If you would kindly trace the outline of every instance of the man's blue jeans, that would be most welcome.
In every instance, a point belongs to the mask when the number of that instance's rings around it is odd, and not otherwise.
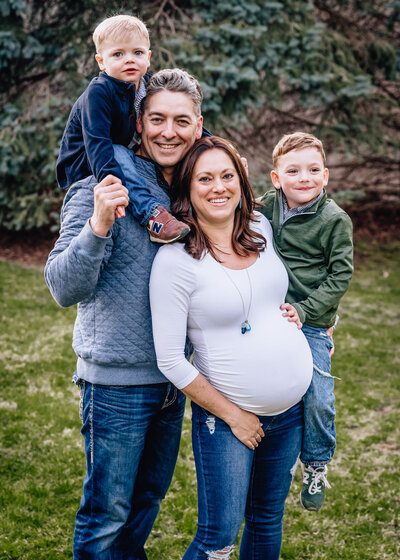
[[[302,330],[308,341],[313,357],[313,375],[311,383],[303,398],[304,406],[304,433],[301,456],[302,463],[316,467],[325,465],[332,459],[336,445],[335,414],[334,379],[331,375],[331,360],[329,352],[333,345],[332,339],[327,334],[325,328],[316,328],[304,324]]]
[[[184,556],[184,560],[194,560],[227,559],[232,551],[244,516],[245,524],[240,550],[240,560],[278,560],[281,546],[284,506],[296,467],[301,445],[303,430],[303,406],[300,402],[282,414],[271,416],[260,416],[265,434],[256,451],[251,451],[235,437],[226,423],[193,403],[192,431],[193,447],[196,465],[198,489],[198,527],[196,535]]]
[[[76,517],[74,539],[74,560],[144,560],[148,557],[143,548],[171,481],[178,453],[185,402],[185,396],[170,383],[127,387],[115,387],[96,385],[80,381],[82,405],[82,433],[84,440],[87,468],[82,499]]]
[[[120,167],[125,177],[126,181],[125,186],[129,192],[129,208],[135,219],[137,219],[141,225],[146,225],[157,206],[162,205],[150,188],[146,183],[144,178],[137,172],[135,162],[135,154],[132,150],[120,145],[114,145],[114,156]]]

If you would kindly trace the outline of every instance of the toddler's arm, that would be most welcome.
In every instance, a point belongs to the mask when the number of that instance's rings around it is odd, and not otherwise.
[[[99,182],[109,175],[113,175],[121,180],[122,184],[128,188],[130,201],[133,202],[132,213],[141,223],[146,223],[151,216],[150,207],[154,209],[159,203],[153,196],[145,181],[136,171],[134,164],[130,166],[128,172],[124,172],[114,153],[113,140],[111,136],[114,107],[115,102],[109,92],[102,86],[95,83],[88,87],[85,104],[83,104],[81,117],[83,137],[87,156],[93,174]],[[118,207],[116,211],[117,218],[125,215],[125,207]]]
[[[117,177],[125,184],[125,177],[120,167],[114,157],[113,142],[111,138],[112,118],[114,109],[113,105],[115,102],[106,88],[101,85],[91,83],[87,90],[85,101],[82,106],[81,117],[82,130],[86,153],[93,174],[96,178],[98,182],[110,174]]]

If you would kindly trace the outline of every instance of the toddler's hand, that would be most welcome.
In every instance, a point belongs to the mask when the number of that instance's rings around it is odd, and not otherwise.
[[[295,322],[297,326],[298,330],[302,328],[302,324],[299,318],[298,312],[297,311],[292,305],[288,303],[285,303],[280,306],[280,309],[285,311],[285,313],[283,313],[283,317],[287,317],[289,322]]]

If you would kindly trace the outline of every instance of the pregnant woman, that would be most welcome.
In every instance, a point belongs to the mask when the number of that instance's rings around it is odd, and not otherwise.
[[[238,154],[230,143],[218,137],[209,137],[197,141],[184,160],[175,184],[172,210],[179,219],[190,225],[191,231],[182,243],[161,247],[154,261],[150,284],[153,330],[159,369],[192,400],[192,436],[198,483],[198,530],[183,560],[227,560],[231,554],[244,516],[245,524],[240,550],[240,560],[278,560],[281,548],[284,507],[296,466],[302,440],[303,422],[302,396],[306,392],[312,376],[312,358],[295,309],[289,304],[284,304],[288,281],[286,270],[273,249],[272,230],[267,220],[254,210],[253,192]],[[194,348],[193,364],[185,356],[185,343],[187,335]]]

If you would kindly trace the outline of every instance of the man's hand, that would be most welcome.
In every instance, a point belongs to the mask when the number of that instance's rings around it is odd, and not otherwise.
[[[125,217],[125,207],[123,206],[118,206],[115,211],[115,216],[116,218],[120,218]]]
[[[247,176],[248,176],[248,163],[246,158],[244,157],[240,157],[242,163]]]
[[[302,324],[299,318],[298,312],[297,311],[292,305],[288,303],[285,303],[280,306],[280,309],[285,311],[285,313],[283,313],[283,317],[287,317],[289,322],[295,322],[297,326],[298,330],[302,328]]]
[[[93,214],[90,220],[90,224],[93,231],[96,235],[103,237],[107,236],[109,230],[115,222],[116,215],[121,213],[121,209],[124,211],[129,202],[128,190],[121,184],[121,180],[111,175],[107,175],[94,189],[94,209]]]

